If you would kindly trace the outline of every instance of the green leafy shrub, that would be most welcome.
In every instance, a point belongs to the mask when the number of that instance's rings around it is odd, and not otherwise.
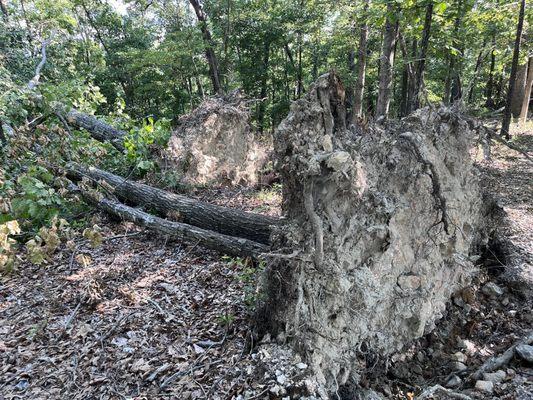
[[[54,217],[58,215],[63,203],[62,198],[52,186],[51,186],[55,177],[42,167],[37,166],[33,166],[26,173],[19,176],[16,181],[16,186],[17,194],[11,201],[12,218],[26,220],[38,225],[44,225],[50,222]]]
[[[170,120],[162,119],[155,121],[152,117],[148,117],[143,123],[141,127],[134,127],[130,130],[128,135],[125,140],[125,147],[128,161],[135,167],[139,169],[141,176],[156,169],[156,165],[152,159],[151,147],[155,145],[161,147],[166,146],[170,137]]]

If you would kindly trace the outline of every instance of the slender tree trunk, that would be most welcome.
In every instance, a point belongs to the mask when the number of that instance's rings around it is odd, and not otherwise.
[[[365,83],[366,70],[367,54],[368,26],[367,22],[368,18],[368,11],[370,0],[365,0],[363,10],[363,14],[360,23],[360,29],[358,53],[357,72],[357,79],[355,84],[353,100],[352,123],[355,123],[357,119],[362,117],[363,102],[363,98]]]
[[[258,105],[258,118],[259,132],[262,134],[264,130],[264,119],[267,99],[268,81],[268,74],[270,51],[270,39],[265,39],[263,54],[262,67],[261,82],[260,101]]]
[[[511,113],[513,118],[518,118],[520,115],[522,105],[525,92],[527,76],[528,66],[527,60],[523,65],[519,66],[516,77],[514,85],[513,95],[511,103]]]
[[[495,59],[495,55],[496,39],[494,35],[492,38],[492,42],[491,57],[489,73],[485,91],[486,99],[485,106],[490,109],[494,109],[495,105],[494,97],[494,81]]]
[[[314,45],[313,48],[313,58],[312,73],[312,77],[313,81],[316,81],[318,77],[319,64],[320,58],[320,45],[317,40]],[[303,91],[303,86],[302,89]]]
[[[401,87],[400,102],[399,116],[403,117],[407,114],[407,109],[409,77],[408,66],[406,60],[404,56],[404,67],[402,73]]]
[[[198,0],[189,0],[189,1],[193,8],[197,17],[203,37],[205,48],[205,54],[209,68],[209,72],[213,87],[214,93],[222,93],[222,89],[219,74],[219,64],[214,49],[215,48],[211,33],[208,28],[207,21],[207,17],[201,5]]]
[[[7,24],[9,15],[8,13],[7,4],[6,0],[0,0],[0,7],[4,21],[5,21]]]
[[[521,110],[519,119],[521,123],[525,123],[527,119],[530,100],[532,90],[533,82],[533,56],[529,57],[528,67],[527,80]]]
[[[457,77],[456,64],[457,62],[455,54],[449,53],[448,56],[448,66],[446,79],[445,83],[444,98],[444,103],[449,104],[451,100],[452,86],[455,83],[457,83]],[[458,34],[460,29],[463,15],[463,0],[457,0],[457,12],[454,24],[452,39],[454,45],[458,38]]]
[[[409,112],[419,109],[420,103],[421,88],[423,87],[423,77],[425,69],[428,48],[431,31],[432,18],[433,12],[433,0],[427,4],[425,19],[420,46],[420,52],[418,58],[416,61],[415,80],[414,84],[412,100],[409,108]]]
[[[414,110],[414,102],[416,94],[416,82],[417,78],[416,75],[416,60],[418,56],[418,41],[415,39],[413,39],[411,53],[411,59],[413,60],[409,65],[409,76],[408,85],[407,102],[407,106],[406,115],[410,113],[410,112]]]
[[[297,38],[298,36],[297,43],[298,41],[297,56],[298,58],[297,63],[298,61],[297,70],[297,85],[296,96],[298,99],[301,98],[303,91],[303,76],[302,53],[302,33],[298,31]]]
[[[414,74],[415,74],[412,60],[416,58],[417,50],[417,40],[413,38],[411,56],[409,56],[405,39],[400,31],[398,35],[399,36],[398,40],[400,44],[404,65],[402,76],[402,86],[399,115],[403,117],[407,115],[409,111],[409,103],[411,100],[413,94],[414,80]]]
[[[508,139],[510,138],[509,129],[511,121],[511,108],[516,77],[518,65],[518,63],[522,34],[526,0],[521,0],[516,33],[510,77],[509,82],[509,86],[505,108],[501,131],[501,135]]]
[[[348,86],[346,89],[346,107],[348,111],[347,114],[347,122],[352,121],[353,110],[354,112],[353,105],[354,93],[353,86]],[[353,47],[348,51],[348,60],[347,58],[348,69],[350,76],[354,76],[356,66],[355,63],[355,51]]]
[[[387,118],[390,104],[392,89],[395,48],[398,31],[398,23],[396,14],[397,10],[393,3],[389,2],[387,6],[387,16],[380,61],[379,86],[378,95],[375,114],[376,118]]]
[[[483,54],[485,52],[486,42],[486,40],[483,44],[482,48],[479,53],[477,58],[475,67],[473,77],[468,90],[468,103],[472,103],[474,96],[474,92],[476,84],[478,73],[480,69],[482,63],[485,57]]]

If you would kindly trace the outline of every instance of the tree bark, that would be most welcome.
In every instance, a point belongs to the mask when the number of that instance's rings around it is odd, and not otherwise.
[[[525,93],[527,76],[528,66],[527,60],[523,65],[519,66],[514,84],[513,96],[511,103],[511,113],[513,118],[518,118],[520,115],[522,105]]]
[[[516,33],[510,77],[509,82],[509,87],[507,95],[506,103],[503,120],[502,122],[501,135],[508,139],[510,138],[509,130],[511,119],[511,108],[516,77],[517,71],[521,40],[522,34],[526,0],[521,0]]]
[[[71,124],[78,128],[82,128],[88,131],[91,136],[95,139],[102,142],[108,142],[114,146],[120,152],[124,151],[124,146],[123,142],[127,132],[115,128],[99,120],[95,117],[78,111],[73,109],[67,112],[66,111],[64,106],[60,105],[56,107],[56,111]]]
[[[482,54],[485,52],[486,41],[484,41],[482,48],[479,53],[476,61],[476,65],[475,65],[473,77],[468,89],[468,102],[471,104],[474,98],[474,92],[479,71],[482,63],[486,55]]]
[[[454,84],[456,86],[455,91],[456,91],[455,95],[457,96],[457,84],[461,82],[458,77],[458,73],[456,70],[456,64],[457,62],[455,54],[450,53],[448,56],[448,67],[446,79],[445,83],[444,98],[444,103],[448,104],[453,100],[450,98],[454,97],[452,94]],[[457,39],[459,31],[461,26],[463,14],[463,8],[464,0],[457,0],[457,12],[455,20],[454,25],[452,40],[454,45]]]
[[[205,48],[205,54],[209,68],[209,72],[213,87],[214,92],[218,94],[222,93],[222,89],[219,74],[219,64],[214,49],[214,44],[211,33],[208,28],[207,21],[207,17],[203,10],[203,9],[198,0],[189,0],[189,1],[193,8],[197,17],[203,37]]]
[[[0,0],[0,10],[1,8],[3,18],[5,22],[8,22],[9,13],[8,12],[6,0]]]
[[[297,80],[296,97],[297,99],[301,98],[303,91],[303,75],[302,52],[302,33],[299,31],[297,34],[297,55],[298,59],[297,72]]]
[[[33,78],[29,81],[28,85],[28,89],[33,90],[39,83],[41,71],[45,64],[47,59],[47,55],[46,50],[48,45],[49,45],[53,38],[54,34],[54,32],[53,31],[49,38],[43,41],[41,48],[41,60],[37,66]]]
[[[413,100],[416,76],[413,59],[414,61],[416,59],[418,50],[417,49],[418,44],[416,39],[412,40],[411,56],[409,56],[405,39],[401,31],[398,31],[398,40],[400,44],[404,65],[404,69],[402,74],[400,107],[399,114],[401,118],[408,115],[411,109]]]
[[[521,123],[525,123],[527,119],[530,100],[532,90],[533,82],[533,56],[529,57],[528,67],[527,80],[522,105],[519,119]]]
[[[257,243],[247,239],[233,237],[182,223],[166,220],[106,198],[96,196],[73,185],[71,185],[70,191],[80,194],[85,201],[110,214],[136,224],[147,228],[161,234],[192,244],[200,244],[205,247],[225,254],[232,255],[257,257],[269,251],[269,247],[263,244]]]
[[[398,30],[398,22],[395,14],[397,10],[393,3],[389,2],[387,6],[387,16],[380,61],[379,88],[376,109],[376,119],[381,118],[387,118],[389,110],[392,89],[395,48],[396,41]]]
[[[494,35],[492,38],[492,42],[491,57],[489,73],[485,91],[486,99],[485,106],[490,109],[492,109],[495,107],[494,96],[493,98],[494,92],[494,81],[495,59],[495,54],[496,40]]]
[[[408,113],[419,108],[420,104],[420,94],[423,84],[423,77],[425,69],[427,53],[429,45],[429,41],[431,32],[431,28],[433,11],[433,1],[430,1],[427,6],[421,42],[420,43],[420,52],[417,60],[416,61],[416,67],[415,71],[413,93],[408,109]]]
[[[354,120],[353,116],[354,108],[354,91],[352,86],[348,85],[346,89],[346,94],[347,116],[347,122],[349,123]],[[353,47],[351,47],[348,53],[347,61],[348,71],[351,77],[354,75],[356,66],[355,63],[355,51]]]
[[[360,31],[358,52],[357,73],[357,78],[354,90],[353,99],[352,123],[355,123],[357,119],[362,117],[364,87],[365,87],[366,66],[367,54],[368,28],[367,19],[370,0],[365,0],[363,10],[363,15],[360,24]]]
[[[202,202],[183,196],[172,193],[140,183],[130,181],[108,172],[91,167],[87,168],[74,164],[70,164],[67,170],[67,175],[73,179],[79,179],[87,177],[97,182],[103,180],[113,188],[113,193],[120,198],[136,204],[151,208],[165,216],[171,216],[178,217],[184,223],[224,234],[248,239],[265,244],[269,244],[272,227],[281,224],[282,220],[277,218],[214,205]]]
[[[270,53],[270,38],[265,38],[263,53],[262,67],[260,96],[260,100],[258,104],[258,119],[259,131],[261,135],[263,133],[264,127],[265,104],[267,100],[267,94],[268,72]]]

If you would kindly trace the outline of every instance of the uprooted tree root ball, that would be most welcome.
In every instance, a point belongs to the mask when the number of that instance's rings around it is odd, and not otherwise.
[[[469,284],[477,271],[476,258],[496,225],[497,208],[481,189],[468,152],[475,135],[459,114],[449,109],[422,109],[401,122],[372,126],[367,129],[348,129],[345,124],[344,89],[334,73],[321,76],[304,98],[294,103],[288,116],[280,125],[275,135],[275,150],[283,184],[283,209],[288,221],[278,244],[290,255],[271,263],[265,274],[266,303],[260,315],[267,317],[267,328],[279,341],[289,343],[311,365],[320,382],[331,392],[365,370],[363,352],[386,356],[433,329],[453,293]]]
[[[260,170],[266,164],[268,157],[268,145],[261,143],[251,129],[250,124],[250,114],[247,101],[240,92],[236,91],[226,96],[218,96],[206,99],[195,109],[189,114],[182,116],[179,121],[179,125],[170,139],[169,144],[163,155],[170,168],[179,174],[185,183],[194,184],[236,185],[240,184],[251,185],[258,183]]]

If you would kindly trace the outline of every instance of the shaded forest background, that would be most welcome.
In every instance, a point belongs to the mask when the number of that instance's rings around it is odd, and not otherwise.
[[[286,114],[291,101],[302,96],[309,84],[324,72],[334,68],[344,80],[349,101],[358,115],[382,114],[378,99],[381,56],[390,59],[391,77],[390,116],[404,116],[421,102],[448,102],[461,99],[479,113],[500,109],[505,106],[520,2],[494,0],[398,1],[370,0],[352,1],[296,0],[284,1],[262,0],[187,1],[179,0],[108,2],[101,0],[2,0],[3,19],[0,28],[0,113],[14,126],[26,119],[27,107],[16,107],[20,89],[31,79],[42,56],[42,45],[46,40],[48,57],[41,74],[40,89],[48,103],[57,100],[75,105],[85,111],[120,118],[167,120],[174,124],[179,116],[190,111],[207,95],[241,88],[253,100],[254,122],[259,131],[272,131]],[[527,7],[517,74],[520,88],[515,95],[515,116],[520,113],[527,72],[531,9]],[[214,53],[215,64],[207,63],[205,54]],[[362,91],[362,105],[356,104]],[[391,32],[397,34],[386,44]],[[212,68],[217,69],[215,81]]]

